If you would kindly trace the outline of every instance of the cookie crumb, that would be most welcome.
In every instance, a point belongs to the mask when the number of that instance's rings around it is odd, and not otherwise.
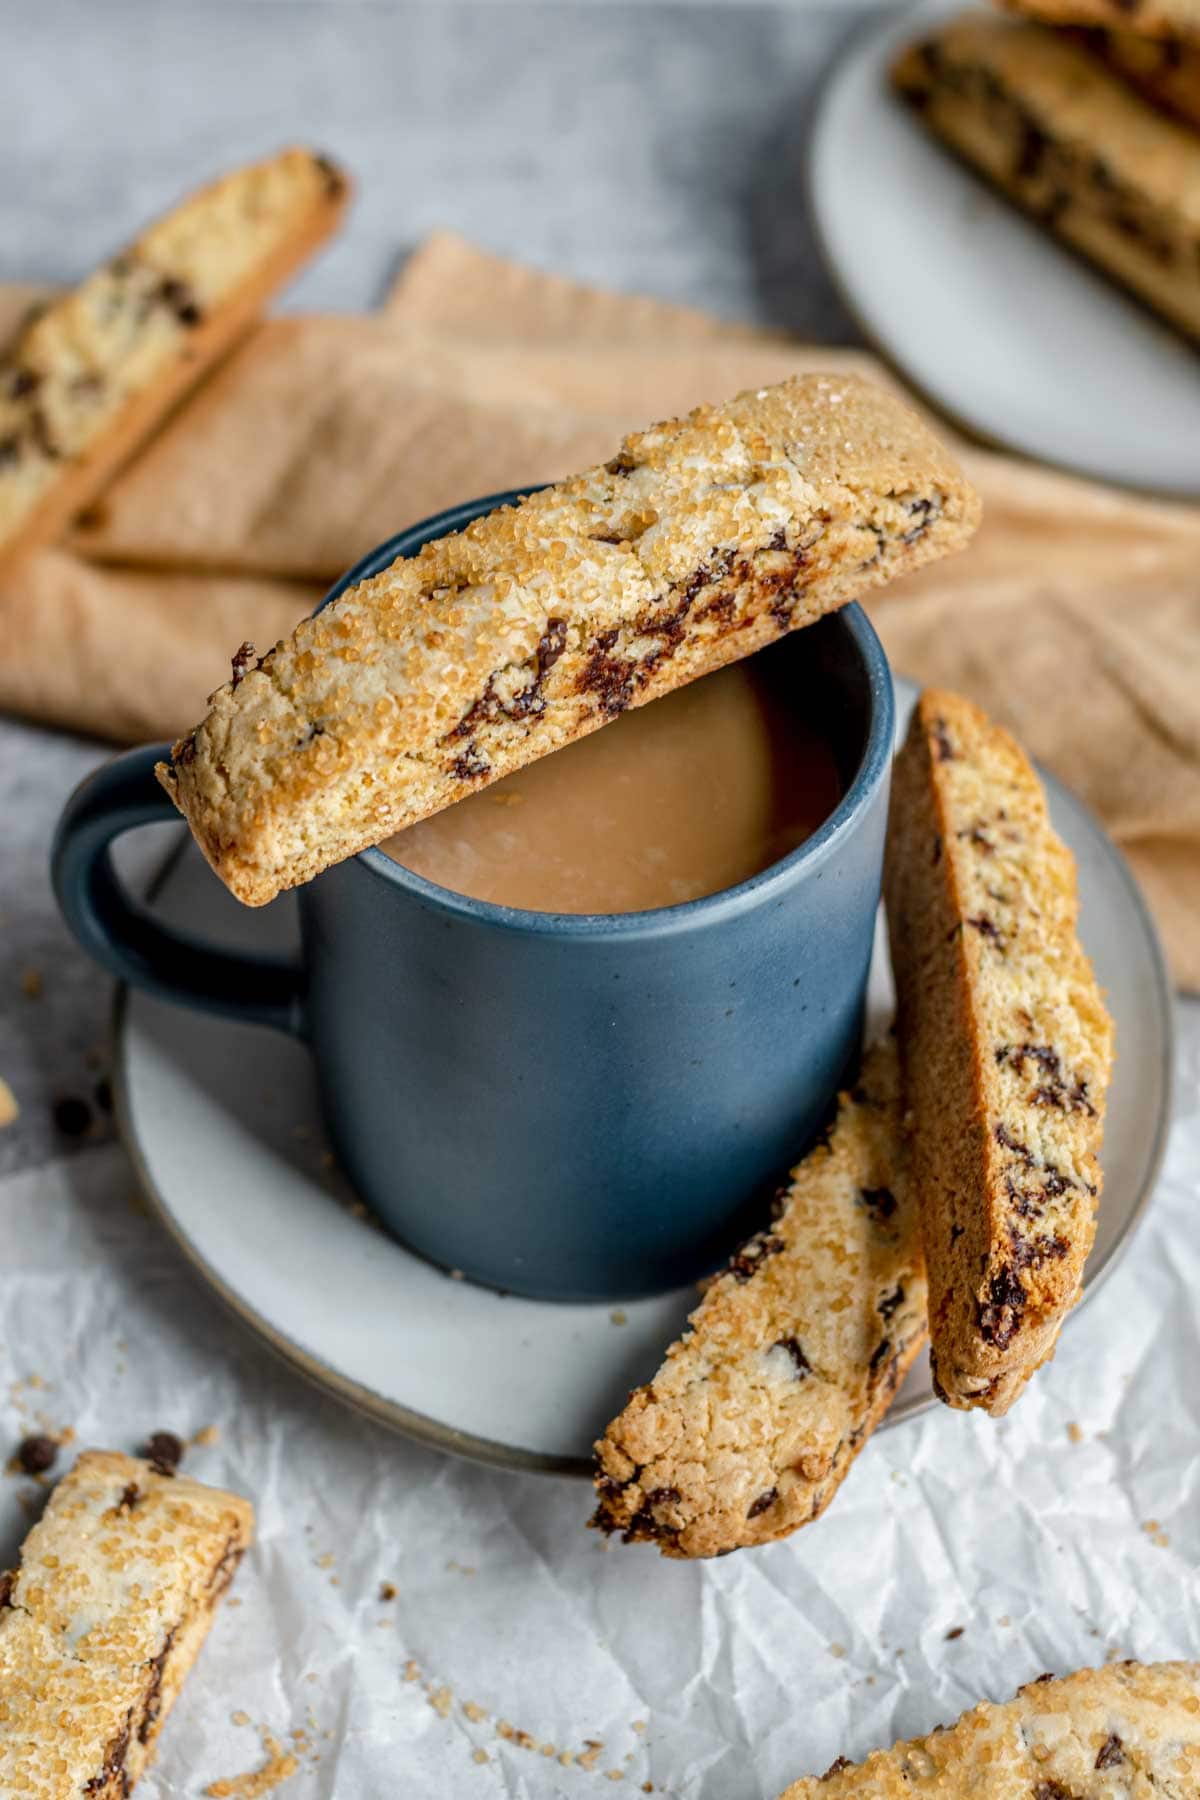
[[[472,1754],[474,1762],[478,1764],[487,1764],[490,1760],[488,1752],[481,1747],[476,1747]]]
[[[845,1646],[839,1642],[834,1641],[828,1647],[829,1654],[835,1658],[840,1659],[845,1658],[847,1651]]]
[[[577,1756],[576,1760],[579,1766],[589,1771],[595,1769],[603,1750],[603,1742],[596,1740],[585,1740],[586,1750]]]
[[[1159,1523],[1155,1518],[1143,1522],[1142,1529],[1156,1547],[1165,1548],[1169,1547],[1170,1541],[1168,1533],[1162,1529]]]
[[[420,1680],[420,1670],[418,1665],[415,1660],[410,1659],[405,1663],[404,1674],[404,1680],[409,1683],[414,1683]]]
[[[441,1718],[448,1718],[452,1708],[453,1696],[449,1686],[443,1685],[429,1693],[429,1703]]]
[[[19,1118],[20,1109],[12,1090],[8,1083],[0,1076],[0,1130],[11,1125]]]
[[[623,1309],[617,1308],[611,1311],[610,1315],[610,1319],[613,1324],[617,1326],[624,1326],[628,1321],[627,1313]]]
[[[1084,1433],[1078,1422],[1072,1421],[1066,1425],[1066,1430],[1069,1441],[1073,1444],[1077,1445],[1084,1441]]]
[[[265,1762],[261,1767],[238,1776],[215,1781],[203,1790],[211,1800],[259,1800],[296,1772],[299,1766],[297,1759],[292,1753],[284,1751],[276,1739],[264,1731],[262,1737]]]
[[[395,1585],[389,1581],[385,1581],[380,1584],[378,1599],[382,1602],[390,1602],[396,1600],[398,1591]]]
[[[231,1722],[238,1727],[245,1727],[251,1723],[249,1715],[244,1711],[240,1709],[231,1714]]]
[[[469,1700],[463,1703],[462,1709],[465,1716],[472,1722],[477,1723],[485,1721],[488,1715],[485,1709],[475,1702]]]
[[[209,1424],[198,1430],[190,1440],[191,1445],[198,1447],[213,1447],[219,1440],[220,1434],[218,1426],[214,1424]]]

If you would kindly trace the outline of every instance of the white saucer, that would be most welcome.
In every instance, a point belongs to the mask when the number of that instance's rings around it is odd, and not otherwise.
[[[1184,497],[1200,496],[1200,358],[1186,342],[995,193],[940,146],[888,87],[888,68],[897,53],[942,17],[965,10],[962,0],[929,0],[870,27],[836,69],[823,95],[810,150],[811,207],[828,261],[865,333],[935,404],[984,438],[1101,479]]]
[[[282,1035],[185,1011],[132,992],[119,993],[115,1082],[122,1130],[149,1199],[204,1279],[261,1338],[317,1383],[401,1431],[472,1458],[515,1468],[588,1473],[591,1443],[636,1383],[648,1378],[697,1297],[694,1289],[620,1307],[538,1303],[454,1281],[399,1245],[358,1213],[326,1150],[307,1050]],[[1169,1102],[1172,1024],[1169,987],[1154,930],[1122,859],[1090,815],[1064,789],[1049,781],[1052,820],[1077,857],[1083,899],[1082,934],[1115,1015],[1119,1052],[1103,1149],[1106,1175],[1096,1247],[1089,1263],[1086,1292],[1093,1295],[1128,1239],[1150,1190],[1161,1153]],[[175,924],[232,946],[287,949],[295,940],[295,913],[290,900],[256,913],[234,903],[189,843],[170,860],[157,889],[155,910]],[[894,1424],[933,1403],[925,1359],[907,1379],[885,1425]],[[872,972],[871,1011],[890,1014],[891,980],[881,936]],[[917,690],[898,682],[898,708],[902,730]]]

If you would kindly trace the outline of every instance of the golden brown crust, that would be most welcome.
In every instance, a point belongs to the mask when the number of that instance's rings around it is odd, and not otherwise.
[[[1147,37],[1128,31],[1081,31],[1079,40],[1156,106],[1178,117],[1195,130],[1200,130],[1200,37],[1190,40],[1167,36]]]
[[[133,244],[26,324],[0,360],[0,559],[8,562],[59,535],[168,411],[252,324],[273,292],[334,231],[350,193],[346,176],[325,158],[294,148],[262,163],[243,168],[202,189],[147,229]]]
[[[212,1615],[253,1535],[253,1510],[245,1500],[182,1478],[165,1476],[143,1461],[112,1453],[86,1451],[55,1489],[45,1513],[24,1542],[19,1570],[0,1579],[0,1793],[29,1795],[31,1800],[118,1800],[129,1792],[151,1758],[164,1719],[206,1635]]]
[[[1104,27],[1150,37],[1200,37],[1200,0],[1004,0],[1011,10],[1051,25],[1062,26],[1080,25]]]
[[[631,436],[611,462],[477,521],[352,589],[212,698],[212,711],[158,772],[213,866],[240,899],[255,905],[520,766],[846,602],[866,590],[966,542],[979,516],[976,496],[920,420],[898,401],[854,377],[806,377],[748,394]]]
[[[1081,1671],[1059,1680],[1047,1675],[1027,1684],[1005,1705],[982,1702],[949,1727],[873,1754],[856,1766],[840,1758],[824,1776],[803,1778],[790,1786],[780,1800],[934,1800],[934,1796],[964,1800],[1136,1800],[1152,1794],[1159,1800],[1191,1800],[1200,1790],[1200,1663],[1142,1664],[1129,1661]]]
[[[893,68],[894,83],[935,134],[1018,205],[1189,335],[1200,336],[1200,146],[1189,129],[1149,107],[1070,34],[974,12],[948,24],[904,53]]]
[[[629,1541],[652,1541],[670,1557],[706,1557],[782,1538],[820,1515],[831,1501],[925,1340],[927,1300],[916,1202],[908,1182],[901,1130],[896,1052],[890,1040],[869,1053],[853,1093],[843,1095],[829,1142],[820,1145],[795,1169],[774,1223],[746,1245],[713,1283],[651,1383],[636,1390],[596,1447],[597,1512],[592,1523]]]
[[[1034,1369],[1052,1355],[1063,1318],[1077,1298],[1094,1231],[1105,1099],[1112,1058],[1112,1026],[1076,932],[1078,903],[1073,859],[1050,827],[1039,779],[1017,744],[971,703],[951,693],[923,693],[894,768],[884,885],[898,1002],[898,1030],[912,1130],[913,1176],[920,1199],[930,1294],[931,1355],[939,1391],[950,1404],[1004,1413]]]

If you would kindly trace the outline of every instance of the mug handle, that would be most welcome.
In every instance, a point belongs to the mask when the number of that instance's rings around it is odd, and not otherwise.
[[[174,804],[155,779],[154,764],[170,756],[168,744],[133,749],[93,773],[73,792],[58,823],[51,854],[51,879],[60,909],[81,947],[115,976],[162,999],[304,1036],[302,967],[297,962],[269,955],[255,956],[215,948],[156,922],[150,910],[131,897],[116,875],[109,847],[114,838],[139,826],[179,819]]]

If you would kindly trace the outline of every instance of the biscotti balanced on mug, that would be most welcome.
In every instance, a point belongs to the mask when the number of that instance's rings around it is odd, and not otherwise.
[[[1200,338],[1200,142],[1190,128],[1158,112],[1070,36],[1037,24],[974,12],[946,23],[902,54],[893,71],[894,83],[932,131],[1012,200],[1189,335]]]
[[[490,514],[350,589],[258,662],[239,653],[232,682],[214,694],[206,721],[179,743],[159,774],[215,870],[240,899],[256,905],[463,796],[643,704],[966,542],[978,518],[978,501],[953,461],[917,416],[895,398],[857,378],[802,377],[634,434],[608,463]]]
[[[42,310],[0,354],[0,560],[7,560],[57,536],[179,399],[253,322],[272,293],[336,227],[349,193],[348,179],[327,158],[298,147],[232,173],[189,197],[74,289]]]
[[[1034,1370],[1052,1355],[1063,1319],[1079,1295],[1084,1266],[1094,1236],[1106,1094],[1113,1056],[1113,1027],[1077,933],[1078,898],[1073,858],[1051,828],[1041,783],[1019,746],[975,705],[949,692],[922,694],[894,768],[885,863],[884,890],[898,1002],[897,1022],[929,1281],[931,1356],[936,1387],[951,1405],[1004,1413]]]
[[[153,1754],[159,1729],[207,1635],[214,1611],[253,1536],[253,1510],[240,1497],[162,1473],[147,1462],[114,1453],[88,1451],[56,1487],[43,1516],[25,1539],[19,1569],[0,1575],[0,1793],[52,1800],[120,1800],[129,1793]]]
[[[832,1134],[794,1170],[772,1225],[744,1246],[712,1284],[651,1382],[635,1391],[596,1447],[597,1527],[623,1533],[626,1542],[651,1541],[670,1557],[707,1557],[784,1537],[819,1516],[832,1499],[926,1339],[926,1290],[917,1207],[906,1168],[895,1046],[889,1039],[868,1053],[854,1090],[842,1096]]]
[[[871,1755],[859,1765],[840,1757],[823,1776],[803,1778],[789,1786],[781,1800],[953,1800],[1134,1800],[1151,1795],[1181,1800],[1200,1793],[1200,1663],[1143,1664],[1127,1661],[1079,1671],[1060,1680],[1045,1674],[1021,1688],[1010,1703],[981,1703],[952,1725]]]

